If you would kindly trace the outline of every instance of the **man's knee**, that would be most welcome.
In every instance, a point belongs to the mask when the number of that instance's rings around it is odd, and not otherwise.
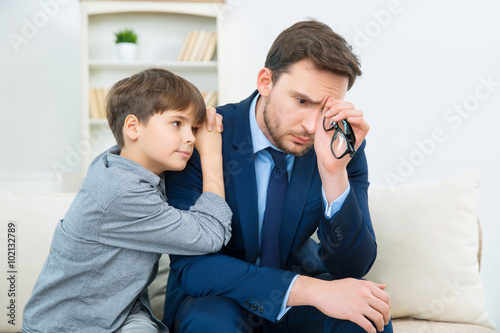
[[[252,332],[251,327],[251,323],[249,323],[247,318],[250,313],[246,311],[235,302],[224,297],[212,296],[206,296],[197,298],[189,297],[182,303],[177,312],[174,325],[174,332],[232,332]]]

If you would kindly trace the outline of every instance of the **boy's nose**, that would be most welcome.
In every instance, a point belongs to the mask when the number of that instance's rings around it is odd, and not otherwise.
[[[196,142],[196,137],[194,135],[192,130],[191,130],[187,131],[187,132],[185,136],[185,142],[189,144],[194,144],[195,140]]]

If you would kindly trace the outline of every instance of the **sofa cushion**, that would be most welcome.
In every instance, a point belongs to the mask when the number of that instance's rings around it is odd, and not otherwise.
[[[394,332],[403,333],[429,333],[433,332],[440,333],[495,333],[496,331],[486,327],[478,325],[467,324],[461,323],[453,323],[422,320],[408,319],[404,319],[399,319],[393,320],[393,326]]]
[[[436,182],[404,185],[396,187],[384,186],[371,186],[369,193],[369,205],[378,245],[378,257],[373,267],[365,278],[377,282],[386,284],[388,292],[391,298],[393,318],[404,317],[442,321],[469,323],[494,328],[486,312],[483,291],[479,273],[478,253],[479,249],[479,235],[477,219],[477,195],[480,177],[479,171],[473,170],[452,178]]]
[[[163,317],[164,307],[166,288],[168,277],[170,270],[170,262],[169,255],[163,254],[160,259],[158,273],[156,279],[152,282],[148,288],[148,291],[150,299],[151,308],[155,317],[161,320]]]
[[[11,307],[7,311],[7,317],[3,310],[0,321],[0,332],[20,332],[21,328],[23,310],[24,306],[31,295],[32,290],[44,263],[49,251],[53,233],[58,222],[65,214],[74,198],[75,194],[16,194],[8,192],[0,192],[0,243],[8,245],[2,247],[2,255],[0,255],[0,265],[9,279],[4,278],[0,279],[0,289],[2,293],[2,308]],[[4,295],[4,291],[10,291]]]

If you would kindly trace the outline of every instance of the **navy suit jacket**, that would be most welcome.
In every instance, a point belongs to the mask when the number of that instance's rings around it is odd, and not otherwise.
[[[329,272],[334,278],[363,277],[368,271],[376,258],[376,242],[369,214],[367,198],[368,172],[363,143],[347,166],[351,190],[339,212],[329,220],[324,215],[320,179],[314,149],[295,159],[288,188],[282,225],[280,233],[280,257],[283,270],[254,266],[259,253],[257,191],[252,142],[249,121],[249,107],[257,92],[239,103],[229,104],[216,109],[223,117],[224,127],[222,149],[226,200],[233,212],[232,227],[232,239],[219,253],[200,256],[171,256],[171,271],[168,282],[165,305],[164,322],[171,328],[177,310],[186,295],[197,297],[208,295],[223,296],[233,300],[250,311],[270,321],[276,321],[283,300],[291,281],[297,273],[312,275],[322,272]],[[187,210],[202,192],[202,178],[199,155],[195,153],[183,171],[166,173],[167,200],[172,206]],[[309,238],[318,229],[319,245]]]

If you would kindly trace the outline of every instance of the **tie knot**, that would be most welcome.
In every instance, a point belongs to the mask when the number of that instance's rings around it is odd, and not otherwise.
[[[281,169],[285,169],[286,171],[286,154],[280,151],[278,151],[272,148],[273,147],[269,147],[265,149],[270,153],[272,157],[276,167]]]

